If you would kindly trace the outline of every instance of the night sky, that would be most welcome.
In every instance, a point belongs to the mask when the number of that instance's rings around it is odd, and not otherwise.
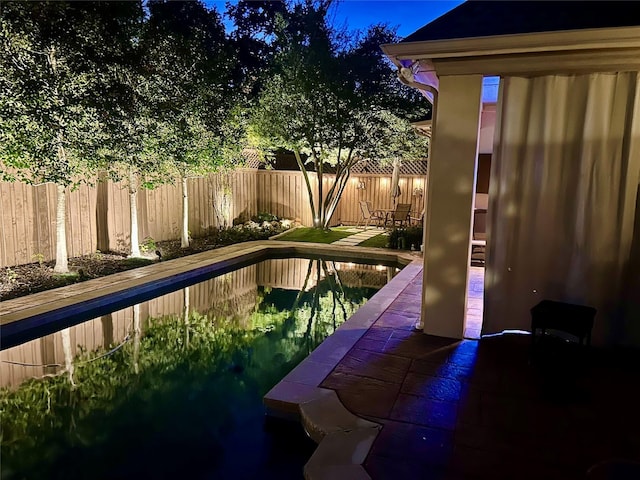
[[[335,7],[335,24],[340,27],[346,23],[350,30],[359,29],[364,29],[371,24],[382,23],[398,27],[398,33],[401,37],[405,37],[419,28],[462,3],[462,0],[340,0]],[[207,5],[214,6],[222,13],[225,9],[225,0],[204,0]]]
[[[459,0],[450,1],[446,0],[427,1],[423,0],[344,0],[336,6],[336,24],[341,25],[345,21],[351,29],[361,29],[376,23],[384,23],[398,27],[398,33],[401,37],[405,37],[463,2]]]

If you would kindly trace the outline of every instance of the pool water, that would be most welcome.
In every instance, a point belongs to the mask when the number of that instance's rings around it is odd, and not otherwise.
[[[262,478],[285,479],[302,478],[302,469],[316,445],[305,436],[299,424],[266,417],[261,397],[374,294],[396,270],[392,267],[346,264],[328,260],[291,258],[264,261],[79,324],[1,352],[2,382],[0,397],[2,432],[1,478],[119,479],[138,478]]]

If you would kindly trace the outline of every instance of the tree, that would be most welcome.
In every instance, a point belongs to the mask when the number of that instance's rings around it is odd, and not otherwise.
[[[165,182],[168,175],[168,163],[159,154],[155,144],[159,128],[153,107],[155,88],[148,63],[148,57],[144,44],[140,39],[144,33],[145,26],[141,23],[139,27],[139,35],[134,50],[134,54],[123,62],[112,65],[110,73],[110,94],[105,102],[109,140],[108,144],[109,158],[108,168],[111,179],[122,182],[128,189],[130,214],[130,237],[129,256],[134,257],[141,257],[139,233],[137,200],[139,188],[152,189]]]
[[[261,137],[267,148],[286,148],[294,153],[308,190],[312,215],[317,227],[327,228],[346,185],[352,168],[359,161],[370,158],[382,161],[390,161],[398,157],[410,160],[426,157],[428,141],[415,132],[409,122],[409,118],[425,116],[428,106],[426,102],[421,103],[418,94],[397,82],[392,66],[384,57],[378,46],[383,43],[391,43],[397,40],[394,32],[383,25],[372,26],[365,34],[350,34],[336,29],[329,24],[327,18],[331,2],[307,0],[292,7],[279,21],[275,36],[276,52],[270,76],[266,82],[252,119],[252,129]],[[325,163],[333,164],[337,179],[325,193],[323,183]],[[318,178],[318,188],[314,193],[305,165],[305,156],[314,165]]]
[[[110,59],[119,46],[120,30],[125,29],[136,3],[121,3],[9,2],[2,5],[0,31],[2,50],[0,57],[0,161],[5,179],[20,180],[30,183],[53,183],[57,186],[56,217],[56,261],[54,272],[68,272],[65,221],[66,214],[65,199],[67,189],[91,180],[102,159],[101,150],[105,139],[102,119],[95,99],[102,86],[101,64]]]
[[[86,98],[92,82],[91,74],[86,67],[89,63],[87,48],[89,42],[85,29],[90,22],[82,20],[75,7],[62,3],[57,4],[20,2],[3,4],[0,28],[0,43],[3,49],[0,58],[0,157],[4,179],[38,183],[53,182],[57,188],[56,215],[56,272],[68,272],[65,221],[65,196],[67,187],[72,187],[83,180],[82,176],[90,169],[99,129],[96,110],[87,105]],[[74,21],[78,21],[77,29],[68,28]]]
[[[181,236],[181,246],[185,248],[189,246],[187,179],[191,176],[203,174],[234,163],[240,156],[242,132],[241,112],[235,105],[236,94],[232,80],[234,60],[225,36],[224,27],[216,10],[208,10],[201,2],[171,2],[155,1],[148,4],[150,15],[146,32],[148,53],[154,84],[156,117],[159,122],[154,141],[154,148],[167,163],[170,175],[176,175],[180,181],[183,199],[183,216]]]
[[[106,65],[104,92],[99,101],[103,112],[106,132],[106,167],[112,180],[122,181],[128,190],[130,202],[130,256],[135,257],[141,256],[138,231],[137,206],[137,196],[139,187],[151,189],[166,181],[167,173],[167,164],[154,147],[154,143],[158,129],[158,123],[153,106],[156,99],[157,80],[153,76],[152,60],[149,54],[147,35],[147,25],[142,4],[138,3],[137,15],[132,18],[128,30],[122,36],[126,42],[121,49],[122,54]]]
[[[234,28],[230,35],[230,43],[235,53],[234,72],[234,81],[236,85],[245,96],[246,101],[253,102],[262,88],[264,79],[267,78],[264,74],[268,72],[270,64],[275,52],[274,38],[278,19],[287,11],[286,3],[281,0],[240,0],[235,5],[227,4],[227,17],[233,22]]]

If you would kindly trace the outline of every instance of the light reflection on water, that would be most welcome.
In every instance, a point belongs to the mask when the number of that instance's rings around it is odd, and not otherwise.
[[[213,478],[297,478],[314,445],[302,438],[293,441],[278,433],[286,427],[265,422],[261,397],[387,281],[387,274],[370,265],[347,265],[323,260],[281,259],[259,263],[77,325],[1,352],[2,384],[2,478],[130,478],[144,476],[163,478],[182,476]]]

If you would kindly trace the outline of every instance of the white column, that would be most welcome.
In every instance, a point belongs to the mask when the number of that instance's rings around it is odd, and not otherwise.
[[[482,80],[482,75],[440,76],[429,164],[428,195],[425,228],[423,295],[421,318],[424,333],[453,338],[462,338],[466,311],[468,275],[470,258],[470,246],[480,119]]]

